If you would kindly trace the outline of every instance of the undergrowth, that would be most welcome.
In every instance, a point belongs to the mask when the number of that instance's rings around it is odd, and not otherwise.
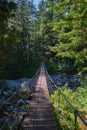
[[[77,122],[75,127],[75,118],[74,113],[70,107],[64,99],[61,94],[58,93],[58,91],[55,91],[54,94],[51,95],[51,100],[53,107],[53,112],[56,119],[57,122],[58,120],[58,124],[59,122],[61,127],[57,129],[60,130],[84,130],[83,128],[84,126],[82,122],[81,124],[81,120],[78,118],[77,117]],[[85,78],[85,84],[83,88],[79,87],[75,90],[77,91],[73,91],[70,89],[65,87],[61,88],[59,88],[60,90],[67,98],[74,107],[79,113],[80,113],[81,117],[82,115],[85,120],[87,116],[87,78]]]

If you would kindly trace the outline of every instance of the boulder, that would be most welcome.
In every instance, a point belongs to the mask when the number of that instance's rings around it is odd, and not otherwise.
[[[75,89],[77,87],[82,87],[82,84],[79,77],[72,75],[74,76],[67,74],[63,73],[65,74],[59,74],[51,76],[52,80],[54,81],[57,86],[62,87],[60,86],[65,86],[67,83],[67,87],[72,88],[70,89]]]
[[[29,83],[28,82],[25,82],[21,83],[21,91],[26,91],[29,90],[27,91],[31,90],[29,88]]]
[[[26,100],[24,101],[28,104],[30,104],[31,101],[30,100]]]
[[[18,105],[21,106],[25,104],[25,101],[23,99],[19,99],[17,102]]]

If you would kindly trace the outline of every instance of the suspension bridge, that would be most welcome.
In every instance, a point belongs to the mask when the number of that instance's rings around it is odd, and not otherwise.
[[[12,125],[10,129],[11,130],[59,130],[53,114],[52,110],[52,106],[50,100],[50,94],[54,93],[53,92],[53,90],[58,90],[59,96],[60,94],[69,106],[71,109],[75,117],[75,125],[74,130],[78,130],[76,126],[77,122],[77,117],[79,118],[84,125],[84,129],[82,130],[87,130],[87,122],[85,120],[74,107],[67,98],[58,88],[54,82],[53,82],[48,73],[46,70],[44,63],[42,63],[39,70],[37,72],[31,80],[30,83],[30,88],[32,91],[32,99],[29,105],[29,110],[28,110],[23,118],[22,123],[21,121],[20,125],[16,125],[18,120],[18,116],[17,119],[10,125]],[[5,128],[4,128],[8,122],[12,115],[15,109],[16,111],[17,109],[17,105],[18,105],[17,103],[14,109],[9,115],[9,116],[1,127],[0,130],[5,130]],[[16,95],[16,93],[13,94],[13,95],[0,105],[1,108],[5,103]],[[60,100],[58,100],[59,102],[60,104]]]
[[[33,96],[32,100],[30,104],[30,108],[25,117],[21,126],[21,130],[57,130],[56,124],[52,111],[52,106],[51,106],[49,94],[46,80],[44,65],[42,63],[41,67],[40,74],[37,81],[35,91],[33,94]]]

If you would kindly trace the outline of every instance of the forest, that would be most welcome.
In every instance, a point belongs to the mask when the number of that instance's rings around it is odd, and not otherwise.
[[[14,80],[26,77],[27,78],[31,78],[35,73],[39,67],[41,62],[45,62],[47,70],[50,75],[65,74],[65,79],[66,75],[73,76],[77,76],[81,80],[82,86],[75,88],[74,92],[72,91],[73,87],[71,86],[72,89],[66,87],[66,85],[62,88],[60,87],[61,91],[63,91],[66,96],[75,104],[75,106],[85,118],[87,120],[87,82],[87,0],[40,0],[37,8],[33,0],[0,0],[0,88],[2,91],[1,81],[9,79]],[[56,101],[59,95],[56,91],[51,97],[51,101],[54,107],[53,112],[57,121],[59,119],[58,114],[56,108]],[[63,121],[65,129],[63,130],[69,130],[74,124],[71,112],[67,118],[69,126],[65,126],[65,122]],[[63,104],[66,103],[61,98],[61,112],[64,108],[65,113],[60,112],[65,116],[67,114],[66,110],[70,108]],[[9,86],[5,86],[6,91],[9,90]],[[77,127],[77,130],[81,130],[78,128],[83,126],[83,125]],[[10,130],[10,128],[6,129]],[[80,129],[85,130],[87,129]],[[62,128],[59,129],[62,130]],[[79,106],[80,103],[80,108]]]
[[[48,69],[50,73],[56,73],[58,72],[74,74],[77,73],[82,74],[87,72],[87,27],[87,1],[85,0],[73,0],[75,1],[69,0],[63,0],[59,1],[55,0],[41,0],[38,6],[38,8],[36,8],[33,2],[33,0],[9,0],[11,1],[5,0],[1,0],[0,3],[0,78],[4,79],[7,78],[17,78],[26,76],[30,76],[34,73],[41,61],[45,61],[47,65]]]

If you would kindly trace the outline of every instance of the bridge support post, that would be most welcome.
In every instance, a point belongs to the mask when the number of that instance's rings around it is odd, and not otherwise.
[[[77,116],[74,111],[75,121],[75,130],[77,130]]]
[[[61,97],[59,90],[58,91],[58,102],[57,100],[58,108],[57,106],[59,115],[59,121],[60,119],[60,95]]]

